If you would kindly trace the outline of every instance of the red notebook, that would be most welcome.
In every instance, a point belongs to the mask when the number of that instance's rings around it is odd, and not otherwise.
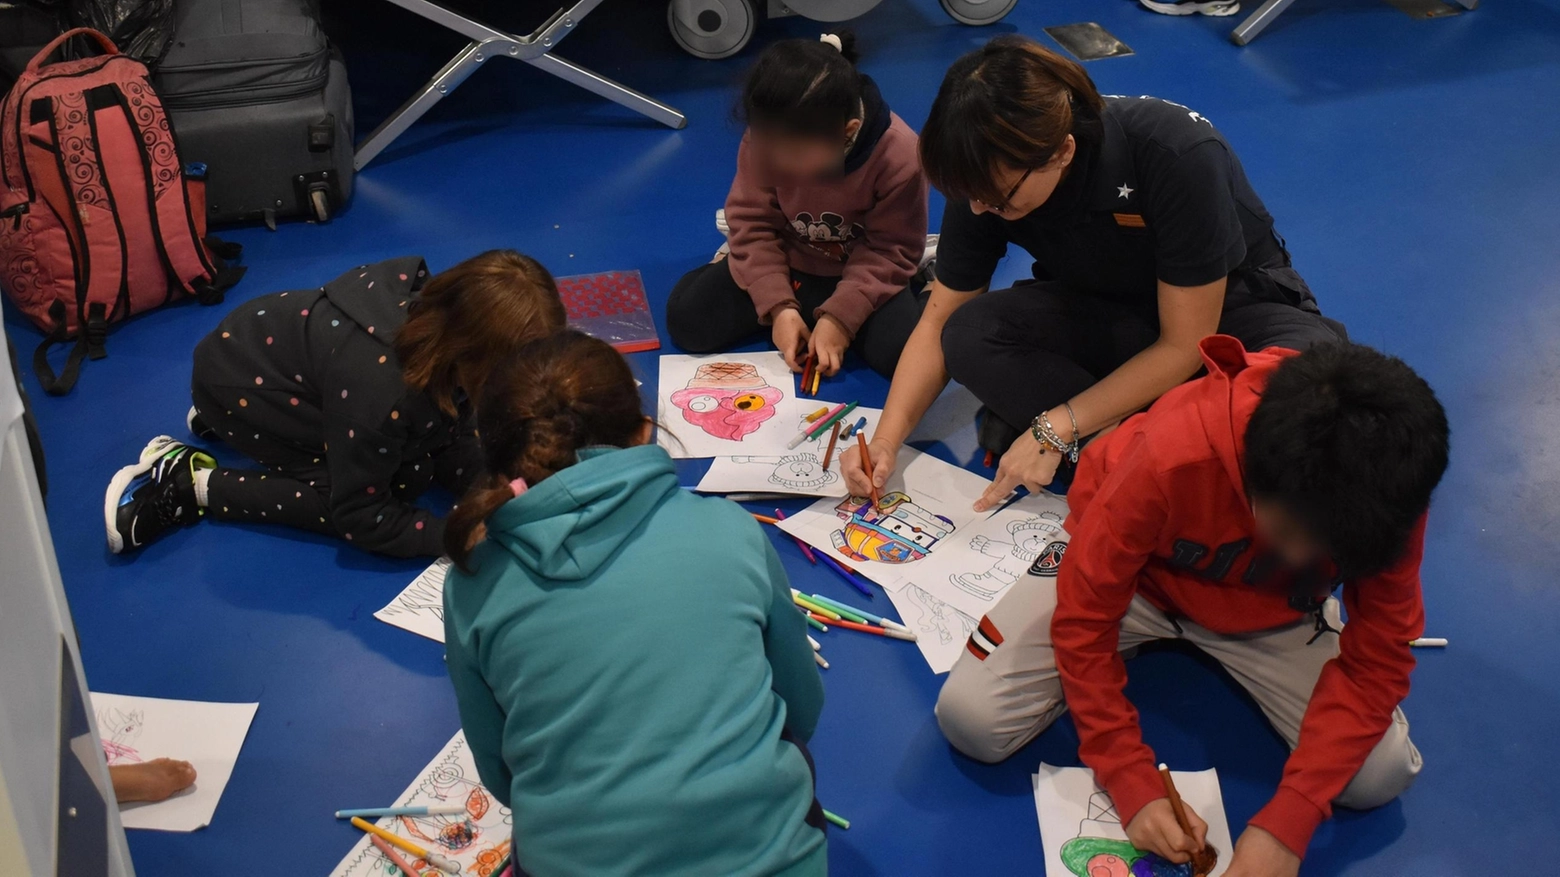
[[[556,278],[560,296],[567,312],[570,327],[610,343],[622,353],[631,353],[659,349],[660,342],[653,317],[650,311],[639,270],[605,272]]]

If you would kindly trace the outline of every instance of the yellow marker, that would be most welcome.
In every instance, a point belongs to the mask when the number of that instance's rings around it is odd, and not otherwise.
[[[455,862],[377,826],[359,817],[353,817],[351,821],[354,826],[380,838],[392,845],[425,860],[439,870],[452,874],[459,874],[460,866]]]
[[[826,415],[830,409],[826,406],[817,410],[806,416],[805,420],[809,423],[814,423],[819,419]]]
[[[798,605],[816,614],[833,621],[838,621],[842,618],[839,614],[806,598],[799,595],[793,595],[793,601]]]

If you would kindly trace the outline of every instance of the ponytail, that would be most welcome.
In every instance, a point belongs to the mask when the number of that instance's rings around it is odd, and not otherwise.
[[[994,204],[1004,199],[995,182],[997,165],[1014,170],[1040,169],[1050,162],[1071,134],[1080,153],[1093,154],[1103,138],[1102,115],[1105,103],[1083,66],[1023,36],[1005,35],[958,59],[949,69],[938,92],[920,138],[921,162],[930,181],[949,198],[971,198]]]
[[[534,486],[577,462],[580,449],[596,446],[628,447],[636,443],[646,423],[636,383],[626,361],[609,344],[571,329],[526,344],[492,370],[477,406],[478,428],[485,471],[446,520],[444,551],[464,570],[472,550],[485,536],[485,521],[516,495],[515,480]]]
[[[748,74],[735,113],[740,122],[758,131],[771,131],[791,136],[832,138],[841,135],[849,122],[860,116],[864,90],[861,76],[856,68],[857,55],[854,35],[847,31],[824,35],[818,40],[792,39],[776,42],[765,50]]]

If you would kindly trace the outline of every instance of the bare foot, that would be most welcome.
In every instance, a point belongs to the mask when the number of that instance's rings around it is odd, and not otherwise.
[[[196,779],[196,771],[190,763],[166,758],[159,758],[148,762],[135,764],[113,765],[109,767],[114,794],[119,803],[162,801],[192,785]]]

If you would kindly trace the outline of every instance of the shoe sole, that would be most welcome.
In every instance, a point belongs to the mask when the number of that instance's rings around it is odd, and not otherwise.
[[[157,436],[143,448],[138,463],[123,467],[113,476],[105,493],[104,513],[107,538],[111,553],[117,554],[122,553],[125,547],[125,536],[117,530],[117,510],[125,491],[136,478],[153,468],[166,451],[168,445],[177,443],[171,436]]]

